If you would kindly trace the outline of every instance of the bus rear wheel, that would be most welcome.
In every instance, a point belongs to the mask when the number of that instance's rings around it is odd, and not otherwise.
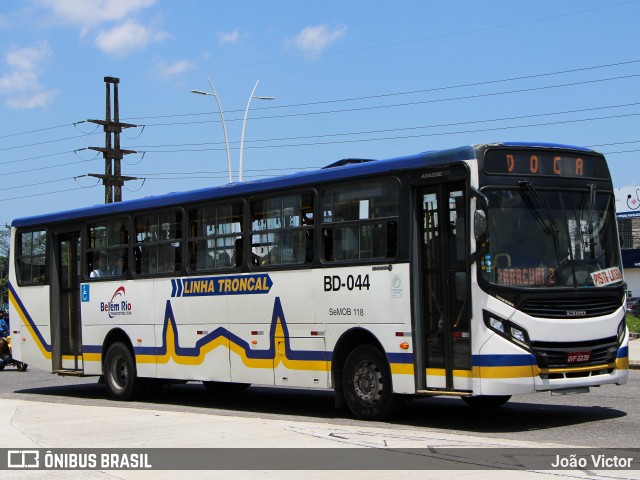
[[[389,365],[384,355],[376,348],[370,345],[362,345],[357,347],[347,356],[342,374],[342,387],[346,403],[353,414],[358,418],[370,420],[381,420],[387,417],[392,411],[396,400],[392,390],[391,374]]]
[[[135,361],[128,347],[123,342],[116,342],[109,347],[106,354],[104,364],[104,380],[109,397],[115,400],[132,400],[139,396],[145,386],[143,381],[137,377]]]
[[[462,396],[462,400],[468,405],[474,408],[485,409],[497,408],[503,405],[508,402],[511,397],[510,395],[502,395],[498,396],[486,395],[479,395],[481,396],[463,397]]]

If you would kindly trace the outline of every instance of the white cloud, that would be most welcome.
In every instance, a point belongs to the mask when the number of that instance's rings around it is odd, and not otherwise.
[[[45,91],[28,94],[24,94],[9,98],[6,100],[7,105],[15,109],[24,109],[41,108],[49,105],[58,92],[50,90],[52,91]]]
[[[11,107],[17,109],[27,109],[43,107],[49,104],[58,92],[44,89],[39,80],[43,65],[53,53],[47,42],[41,42],[32,46],[19,48],[14,46],[6,53],[5,60],[8,67],[7,72],[0,77],[0,94],[4,96],[7,104]]]
[[[24,92],[33,91],[39,89],[40,85],[38,81],[38,77],[36,73],[32,71],[14,70],[0,77],[0,91],[4,93],[7,92]]]
[[[193,63],[187,60],[183,59],[168,65],[162,62],[158,65],[158,69],[159,73],[163,76],[169,76],[179,74],[193,69],[194,67]]]
[[[58,19],[66,23],[81,26],[83,36],[88,30],[92,29],[105,22],[118,22],[141,10],[152,6],[156,0],[37,0],[40,5],[50,8]]]
[[[247,39],[248,34],[243,32],[239,29],[235,29],[230,32],[221,32],[217,33],[218,45],[230,44],[239,44],[241,40]]]
[[[17,49],[18,48],[11,49],[6,56],[6,61],[9,66],[18,71],[35,71],[47,58],[51,56],[51,50],[47,42],[42,42],[34,46]]]
[[[165,32],[146,27],[130,19],[110,29],[101,31],[96,38],[95,43],[98,48],[106,53],[120,56],[124,56],[132,51],[142,49],[151,42],[160,42],[168,36]]]
[[[48,9],[52,12],[54,21],[79,27],[81,37],[92,36],[94,44],[101,50],[106,53],[118,56],[125,56],[132,51],[141,49],[153,42],[158,42],[170,36],[155,24],[144,25],[135,18],[139,13],[155,4],[157,0],[34,0],[42,7]]]
[[[315,55],[319,55],[341,38],[345,36],[348,27],[342,25],[332,28],[325,24],[310,26],[305,28],[297,35],[287,41],[287,46],[291,48],[296,48],[307,54]]]

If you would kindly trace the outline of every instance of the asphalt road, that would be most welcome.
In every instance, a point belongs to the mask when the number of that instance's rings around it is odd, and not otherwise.
[[[488,412],[478,413],[456,398],[425,398],[412,401],[392,421],[369,424],[392,429],[396,427],[426,429],[494,438],[595,447],[638,447],[640,440],[640,370],[631,370],[629,384],[622,386],[606,386],[592,389],[590,394],[553,396],[547,393],[515,396],[505,406]],[[62,377],[33,369],[23,373],[9,367],[0,373],[0,397],[64,404],[138,408],[217,415],[239,415],[247,417],[294,420],[329,423],[336,425],[365,425],[369,423],[353,419],[346,410],[334,410],[332,392],[281,388],[251,387],[243,391],[223,394],[209,393],[199,382],[165,387],[156,396],[135,402],[114,402],[106,399],[106,390],[95,378]]]

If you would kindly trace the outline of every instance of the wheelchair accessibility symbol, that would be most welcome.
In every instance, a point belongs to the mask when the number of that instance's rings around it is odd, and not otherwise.
[[[84,302],[89,302],[90,300],[90,285],[88,284],[82,284],[81,287],[81,301]]]

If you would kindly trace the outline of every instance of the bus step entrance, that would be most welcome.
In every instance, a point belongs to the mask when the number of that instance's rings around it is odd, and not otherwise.
[[[417,390],[416,393],[423,395],[443,395],[460,396],[458,397],[467,396],[471,396],[473,392],[465,391],[449,391],[433,389],[426,389],[424,390]]]
[[[55,370],[52,372],[60,376],[83,376],[83,371],[79,370]]]

